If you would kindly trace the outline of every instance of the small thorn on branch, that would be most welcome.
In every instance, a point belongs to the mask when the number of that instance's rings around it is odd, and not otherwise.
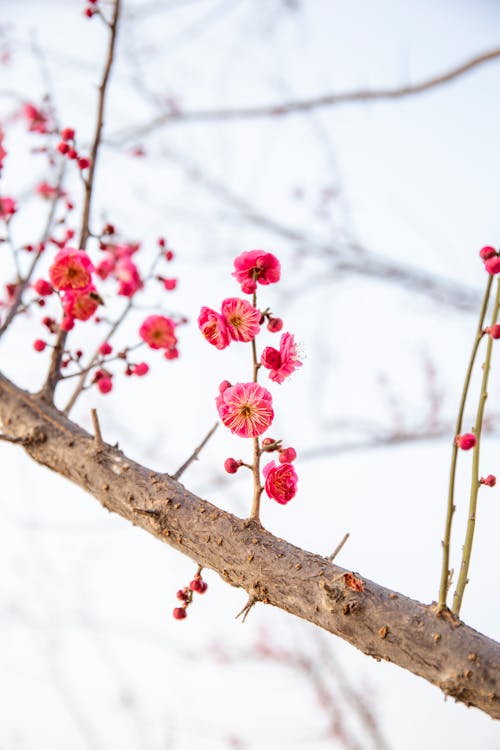
[[[351,533],[347,532],[341,540],[335,549],[326,559],[332,562],[336,557],[339,553],[344,545],[347,541]]]
[[[236,620],[242,615],[243,615],[242,619],[242,623],[244,623],[248,614],[258,600],[254,595],[249,595],[248,601],[239,613],[235,617]]]
[[[91,415],[93,427],[96,446],[97,451],[101,451],[103,449],[104,445],[98,417],[96,408],[91,408]]]

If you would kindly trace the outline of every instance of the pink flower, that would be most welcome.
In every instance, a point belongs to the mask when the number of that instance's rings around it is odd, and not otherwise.
[[[292,465],[287,462],[277,466],[273,460],[263,468],[263,472],[265,479],[265,490],[269,498],[276,500],[279,504],[286,504],[294,497],[297,491],[297,483],[298,477]]]
[[[0,198],[0,218],[7,220],[16,212],[17,208],[15,200],[9,197]]]
[[[84,321],[89,319],[96,311],[102,300],[93,285],[85,290],[69,290],[65,292],[62,302],[65,315],[70,319],[76,319]]]
[[[119,283],[118,295],[122,296],[131,297],[143,286],[142,280],[140,278],[136,265],[127,257],[122,257],[117,263],[115,269],[115,275]]]
[[[281,268],[278,259],[273,255],[262,250],[251,250],[243,253],[236,258],[234,262],[235,272],[232,274],[241,285],[243,293],[253,293],[256,288],[256,282],[265,285],[278,282],[280,278],[280,272]]]
[[[207,307],[202,307],[198,319],[198,324],[201,332],[208,342],[220,350],[226,348],[229,344],[229,333],[227,325],[222,316],[213,310]]]
[[[234,341],[248,342],[252,341],[258,333],[260,329],[260,322],[261,313],[245,300],[237,298],[227,298],[222,302],[221,313],[226,323],[229,335]]]
[[[169,318],[159,315],[151,315],[145,319],[140,328],[139,333],[142,339],[153,349],[174,349],[177,342],[175,334],[175,323]]]
[[[256,383],[237,383],[224,389],[216,399],[216,404],[221,420],[230,431],[242,437],[257,437],[267,430],[274,417],[271,393]]]
[[[262,353],[261,358],[261,364],[271,371],[268,377],[275,382],[281,383],[302,364],[297,354],[297,347],[293,335],[287,332],[282,335],[280,341],[280,347],[279,351],[271,347],[266,347]]]
[[[90,286],[91,282],[91,275],[94,270],[94,266],[86,252],[68,247],[61,250],[56,256],[52,265],[50,266],[49,271],[51,282],[54,288],[64,291],[71,290],[83,290]]]

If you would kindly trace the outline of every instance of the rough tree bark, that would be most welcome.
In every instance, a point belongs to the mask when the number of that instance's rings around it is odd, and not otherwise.
[[[33,459],[72,481],[98,499],[105,508],[117,513],[193,559],[202,566],[213,569],[228,583],[247,590],[250,603],[258,601],[276,606],[339,636],[370,656],[392,662],[427,680],[458,701],[477,707],[494,718],[500,718],[500,645],[454,618],[447,611],[438,616],[433,607],[412,600],[335,565],[322,556],[305,551],[274,536],[256,523],[238,518],[197,497],[169,475],[156,473],[128,458],[118,449],[89,434],[40,397],[23,391],[0,374],[0,428],[3,438],[22,445]]]

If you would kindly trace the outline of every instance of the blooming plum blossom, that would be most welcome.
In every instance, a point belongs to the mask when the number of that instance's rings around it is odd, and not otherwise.
[[[84,290],[90,286],[92,278],[91,275],[94,270],[94,267],[89,257],[85,251],[67,247],[58,252],[49,270],[50,279],[54,288],[62,291],[75,290]]]
[[[93,285],[84,290],[70,290],[65,293],[62,300],[63,307],[65,315],[70,319],[75,319],[85,321],[89,319],[96,311],[100,304],[102,304],[102,300],[97,292],[96,288]]]
[[[198,324],[201,332],[207,341],[221,351],[229,345],[229,330],[223,317],[213,310],[207,307],[202,307],[198,319]]]
[[[292,465],[286,462],[277,466],[273,460],[263,467],[263,472],[265,479],[265,490],[270,499],[274,499],[281,504],[286,504],[295,496],[297,489],[297,483],[298,477]]]
[[[259,320],[260,322],[261,313],[245,300],[237,298],[227,298],[222,303],[221,310],[221,314],[226,323],[229,335],[234,341],[248,342],[252,341],[259,332],[260,328]]]
[[[279,351],[271,347],[266,347],[263,351],[261,357],[261,364],[271,371],[268,378],[280,384],[302,364],[297,353],[297,347],[293,335],[287,332],[282,335],[280,341],[280,347]]]
[[[244,293],[251,293],[255,292],[257,283],[264,285],[278,282],[280,278],[281,267],[277,258],[273,255],[262,250],[253,250],[244,252],[237,257],[234,262],[235,271],[232,274],[241,285],[241,288]]]
[[[153,349],[160,349],[164,348],[168,351],[174,349],[177,342],[175,334],[175,323],[169,318],[159,315],[151,315],[146,318],[139,329],[139,333],[142,339]]]
[[[257,437],[266,431],[273,421],[274,416],[271,393],[255,382],[237,383],[224,389],[216,399],[216,403],[220,418],[226,427],[232,432],[242,437]]]

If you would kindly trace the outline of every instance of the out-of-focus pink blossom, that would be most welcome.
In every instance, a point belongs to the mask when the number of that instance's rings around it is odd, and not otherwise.
[[[122,296],[131,297],[143,286],[137,267],[128,257],[122,257],[117,263],[115,267],[115,275],[119,283],[118,295]]]
[[[82,250],[77,250],[69,247],[65,247],[58,253],[49,269],[49,273],[52,285],[56,289],[64,291],[71,290],[83,290],[90,286],[92,279],[92,274],[94,267],[87,253]]]
[[[254,382],[248,383],[237,383],[224,389],[216,399],[217,408],[222,421],[230,431],[242,437],[257,437],[267,430],[274,417],[271,394],[265,388]]]
[[[17,208],[16,201],[9,197],[0,197],[0,218],[6,219],[6,221],[10,219],[12,215],[16,212]]]
[[[169,318],[159,315],[151,315],[145,319],[140,328],[139,333],[142,339],[153,349],[161,349],[163,348],[168,350],[176,346],[177,340],[175,333],[175,323]]]
[[[64,311],[66,316],[71,319],[76,319],[84,321],[89,319],[96,311],[102,300],[93,285],[85,290],[70,290],[65,292],[62,302]]]

